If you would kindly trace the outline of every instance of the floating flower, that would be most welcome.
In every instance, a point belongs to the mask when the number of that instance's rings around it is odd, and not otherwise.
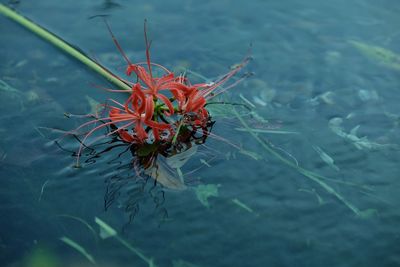
[[[110,33],[115,44],[127,63],[126,74],[129,76],[136,75],[136,82],[128,82],[118,77],[122,81],[131,86],[131,92],[124,104],[113,99],[109,99],[110,103],[104,106],[109,116],[101,118],[96,115],[95,119],[80,126],[76,130],[97,123],[102,123],[85,134],[78,152],[78,160],[83,148],[89,145],[84,143],[94,132],[102,128],[109,127],[111,131],[91,142],[92,143],[101,138],[114,135],[118,136],[120,140],[136,147],[157,144],[162,144],[166,147],[176,144],[177,140],[186,142],[190,137],[195,135],[198,129],[202,130],[203,136],[207,136],[209,132],[208,127],[212,125],[210,115],[206,108],[207,101],[231,88],[241,81],[244,77],[226,87],[222,87],[227,81],[241,70],[249,61],[248,57],[215,82],[192,84],[187,77],[181,75],[177,76],[162,65],[151,62],[146,27],[145,22],[144,33],[146,48],[146,62],[132,63],[126,55],[109,27]],[[163,73],[160,78],[154,76],[153,67],[161,69]],[[108,90],[115,92],[126,92],[126,90]]]

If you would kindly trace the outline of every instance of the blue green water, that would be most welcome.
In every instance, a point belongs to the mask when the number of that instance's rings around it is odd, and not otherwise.
[[[296,134],[256,133],[261,143],[248,132],[228,107],[223,117],[216,113],[213,133],[242,148],[238,150],[225,142],[210,138],[184,166],[183,172],[187,190],[175,191],[153,182],[136,179],[133,170],[122,167],[131,163],[128,153],[113,161],[121,150],[115,149],[79,169],[73,168],[74,156],[54,145],[53,140],[63,133],[49,129],[72,130],[83,121],[65,117],[64,113],[82,114],[90,112],[89,98],[101,102],[113,96],[93,85],[109,86],[105,80],[12,21],[0,16],[0,179],[0,266],[94,266],[84,255],[59,239],[65,236],[82,246],[94,259],[97,266],[148,266],[145,262],[114,237],[101,239],[95,216],[114,228],[120,237],[161,266],[400,266],[400,210],[400,171],[398,164],[400,157],[400,93],[400,4],[395,0],[307,1],[168,1],[79,1],[20,1],[13,5],[18,11],[81,49],[117,73],[123,74],[124,63],[113,43],[102,20],[91,16],[107,14],[114,33],[133,62],[144,61],[143,20],[148,20],[152,60],[176,71],[187,69],[210,79],[218,77],[243,58],[251,46],[252,61],[244,70],[255,74],[227,93],[227,100],[253,106],[253,114],[243,117],[250,127],[270,131],[290,131]],[[72,137],[63,140],[63,148],[76,151],[78,144]],[[322,176],[312,180],[300,167]],[[198,195],[202,189],[211,194],[206,201]],[[286,162],[269,152],[262,144],[279,154]]]

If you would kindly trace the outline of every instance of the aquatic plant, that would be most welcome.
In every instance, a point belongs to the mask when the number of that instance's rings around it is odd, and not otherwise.
[[[224,88],[222,87],[229,79],[240,71],[248,62],[250,58],[246,57],[241,63],[234,66],[230,71],[214,82],[193,84],[184,74],[176,75],[165,67],[150,60],[150,44],[148,40],[145,21],[144,28],[144,34],[146,49],[146,62],[132,63],[123,50],[108,25],[109,32],[116,46],[127,63],[126,72],[127,76],[135,75],[134,82],[130,82],[114,75],[118,79],[129,86],[129,95],[124,103],[109,98],[108,103],[100,105],[105,108],[102,113],[108,114],[102,117],[97,113],[91,115],[94,119],[79,126],[71,134],[81,135],[80,131],[87,126],[98,125],[84,134],[77,155],[77,166],[79,166],[79,159],[84,149],[100,139],[113,135],[118,136],[120,140],[135,147],[138,156],[148,156],[140,152],[146,151],[153,152],[160,146],[164,152],[172,147],[176,148],[182,142],[188,143],[193,139],[198,139],[200,135],[203,141],[209,134],[209,130],[212,125],[211,117],[206,107],[207,102],[211,99],[237,84],[236,82]],[[108,133],[97,138],[93,142],[87,143],[88,138],[98,130],[106,127],[112,128]],[[107,91],[127,93],[125,89],[106,89]],[[160,76],[155,76],[153,68],[157,68],[164,73]]]
[[[124,103],[111,98],[101,105],[103,109],[101,113],[97,111],[86,116],[94,119],[84,123],[66,135],[83,136],[77,154],[77,166],[84,150],[103,138],[112,137],[124,144],[128,145],[134,157],[139,159],[132,164],[139,178],[143,174],[151,177],[169,187],[181,189],[187,187],[176,179],[171,179],[167,169],[155,161],[158,155],[169,156],[182,155],[196,144],[201,144],[209,137],[213,137],[230,144],[237,148],[239,152],[256,160],[263,158],[259,154],[247,150],[211,133],[212,122],[210,112],[211,100],[239,83],[246,75],[227,85],[225,84],[244,67],[250,59],[248,56],[215,81],[196,84],[192,84],[185,74],[176,75],[165,67],[150,60],[150,43],[147,37],[146,22],[144,26],[144,36],[146,48],[146,62],[132,63],[123,50],[110,29],[110,34],[117,48],[126,62],[126,73],[128,77],[134,76],[134,83],[121,78],[99,64],[58,37],[6,7],[0,3],[0,13],[9,17],[37,34],[103,76],[119,88],[117,90],[105,88],[110,92],[127,93]],[[284,151],[292,159],[289,160],[276,151],[275,147],[267,142],[258,135],[262,133],[289,134],[299,134],[292,131],[271,131],[263,129],[253,129],[247,120],[234,106],[223,103],[223,112],[219,111],[219,115],[228,113],[230,117],[236,117],[243,127],[235,130],[248,132],[261,146],[264,150],[285,164],[317,184],[340,201],[359,217],[368,217],[373,209],[361,210],[347,200],[325,181],[332,181],[354,186],[354,184],[328,178],[300,167],[296,159]],[[368,56],[397,69],[398,55],[378,47],[369,46],[359,42],[351,41],[352,45]],[[323,160],[333,168],[338,170],[331,157],[318,147],[313,147]],[[100,129],[107,129],[107,133],[90,140]],[[358,145],[366,141],[357,137],[350,140],[356,140]],[[336,126],[336,133],[345,136],[340,128]],[[257,113],[250,111],[250,115],[258,119]],[[180,166],[175,168],[181,179]],[[88,127],[92,127],[89,131],[82,131]],[[139,162],[139,169],[135,164]],[[226,112],[228,106],[231,110]],[[219,110],[213,109],[217,114]],[[248,104],[245,98],[240,96]],[[352,136],[355,136],[355,129]]]
[[[156,267],[156,265],[153,258],[145,256],[140,250],[134,247],[125,240],[118,235],[117,231],[110,226],[102,220],[97,217],[95,217],[95,222],[99,227],[100,231],[99,232],[100,237],[103,239],[113,238],[115,239],[130,251],[136,255],[142,260],[150,267]]]
[[[359,41],[353,40],[349,40],[348,42],[354,47],[367,57],[372,60],[383,66],[390,68],[394,70],[400,70],[400,55],[399,55],[392,51],[383,47],[371,45]]]

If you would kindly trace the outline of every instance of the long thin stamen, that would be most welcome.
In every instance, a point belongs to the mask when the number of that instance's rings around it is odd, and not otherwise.
[[[130,122],[122,126],[117,128],[117,129],[110,132],[95,139],[89,143],[84,146],[89,147],[93,144],[102,139],[117,133],[119,131],[123,129],[125,129],[130,126],[134,124],[136,122]]]
[[[98,126],[93,129],[87,133],[82,141],[78,151],[77,156],[76,166],[79,166],[79,162],[80,156],[84,146],[84,144],[88,137],[92,134],[97,130],[107,126],[113,124],[120,122],[131,120],[131,118],[126,118],[128,119],[123,119],[115,121],[108,122]]]
[[[132,65],[131,61],[129,59],[126,55],[116,38],[113,33],[110,26],[106,20],[104,20],[108,30],[112,38],[114,43],[121,54],[129,65]]]
[[[144,33],[146,49],[146,58],[149,71],[151,79],[152,77],[153,79],[152,73],[150,59],[150,54],[149,49],[150,51],[150,46],[147,35],[147,21],[145,18],[144,25]]]

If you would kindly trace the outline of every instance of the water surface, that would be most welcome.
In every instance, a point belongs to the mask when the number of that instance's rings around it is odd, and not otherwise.
[[[400,266],[399,228],[399,160],[400,42],[400,5],[395,1],[354,0],[350,1],[252,1],[245,4],[241,1],[171,1],[164,3],[153,1],[81,1],[79,5],[70,1],[58,2],[43,0],[34,2],[22,1],[14,5],[18,11],[86,52],[117,73],[123,75],[124,62],[115,47],[102,20],[91,16],[106,14],[115,34],[132,61],[144,61],[143,20],[148,19],[152,60],[178,72],[185,68],[211,79],[225,72],[245,56],[250,47],[254,59],[245,69],[254,75],[227,93],[229,102],[251,101],[255,113],[244,118],[251,127],[269,130],[297,132],[295,134],[257,133],[261,140],[285,159],[286,163],[264,148],[249,132],[236,130],[244,127],[228,108],[223,117],[215,116],[214,133],[243,148],[245,153],[223,142],[211,138],[185,166],[185,173],[201,167],[198,171],[185,175],[187,190],[175,191],[149,182],[139,194],[134,172],[117,168],[118,164],[130,164],[129,153],[122,156],[116,164],[108,163],[119,153],[116,149],[80,169],[73,168],[75,157],[52,143],[59,133],[44,128],[71,130],[83,121],[64,117],[65,112],[80,114],[91,112],[88,97],[100,102],[111,96],[92,84],[109,86],[106,81],[66,55],[8,19],[0,17],[1,50],[0,129],[0,261],[2,266],[51,266],[93,266],[84,256],[59,239],[64,236],[81,245],[96,261],[98,266],[146,266],[145,262],[113,238],[102,240],[98,235],[99,226],[94,221],[96,216],[111,225],[123,239],[163,266]],[[296,165],[320,175],[325,187],[290,165]],[[65,149],[75,151],[79,143],[71,137],[63,142]],[[207,202],[198,197],[200,189],[215,190]],[[111,192],[120,193],[105,211]],[[210,168],[200,160],[210,160]]]

